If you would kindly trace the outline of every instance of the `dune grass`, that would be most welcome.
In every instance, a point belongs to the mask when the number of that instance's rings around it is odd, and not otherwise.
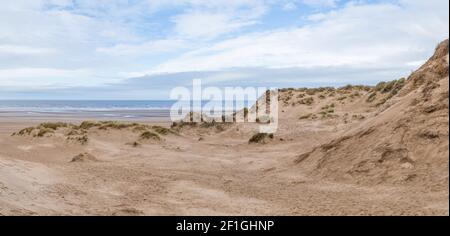
[[[157,141],[161,140],[160,136],[158,134],[148,131],[146,131],[144,132],[140,135],[140,138],[143,140],[151,140],[149,139],[157,140]]]
[[[263,133],[258,133],[254,135],[249,139],[249,143],[265,143],[267,139],[273,139],[274,137],[274,135],[273,134]]]

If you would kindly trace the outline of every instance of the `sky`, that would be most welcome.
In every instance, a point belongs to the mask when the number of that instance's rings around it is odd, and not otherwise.
[[[297,87],[342,86],[350,83],[372,85],[381,81],[397,79],[408,75],[430,57],[439,42],[449,37],[449,1],[444,0],[259,0],[5,0],[0,2],[0,99],[114,99],[121,100],[168,99],[171,89],[177,86],[190,86],[193,79],[202,79],[203,86],[236,86]]]

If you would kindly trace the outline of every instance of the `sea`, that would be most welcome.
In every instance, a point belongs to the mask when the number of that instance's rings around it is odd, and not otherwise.
[[[152,118],[169,119],[170,115],[170,110],[175,103],[180,101],[168,100],[103,100],[0,100],[0,117],[18,117],[33,118],[46,117],[69,118],[83,118],[108,119],[114,120],[119,119],[134,120],[143,120]],[[202,106],[208,103],[218,105],[223,105],[224,110],[229,111],[239,110],[246,106],[251,106],[251,102],[242,102],[234,103],[234,107],[230,108],[225,108],[226,101],[201,101]],[[184,106],[192,106],[192,103],[188,102],[182,102]],[[198,111],[200,108],[193,108],[194,111]]]

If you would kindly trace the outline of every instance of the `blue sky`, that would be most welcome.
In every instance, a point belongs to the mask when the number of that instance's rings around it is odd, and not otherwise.
[[[449,35],[449,2],[445,0],[387,0],[383,1],[304,0],[98,0],[5,0],[0,3],[0,99],[167,99],[170,89],[177,86],[189,86],[192,79],[203,79],[205,84],[219,86],[268,86],[289,87],[338,86],[348,84],[374,84],[379,81],[396,79],[408,75],[431,55],[435,46]]]

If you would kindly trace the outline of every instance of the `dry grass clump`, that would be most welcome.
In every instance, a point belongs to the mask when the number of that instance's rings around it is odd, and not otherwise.
[[[96,157],[88,153],[81,153],[72,158],[71,163],[82,162],[96,162],[99,160]]]
[[[198,125],[197,122],[186,122],[182,120],[178,122],[173,122],[171,126],[171,129],[173,129],[177,130],[178,128],[178,130],[183,128],[187,126],[188,127],[196,127]]]
[[[49,128],[40,128],[38,132],[36,132],[38,133],[33,136],[36,137],[43,137],[47,135],[48,134],[53,134],[54,132],[54,130]]]
[[[351,99],[362,97],[360,96],[362,95],[358,92],[355,92],[353,93],[349,96]]]
[[[338,90],[345,91],[369,91],[373,88],[372,87],[364,85],[349,85],[351,84],[338,88]]]
[[[171,129],[160,126],[152,126],[152,129],[157,133],[161,135],[175,134],[175,132]]]
[[[225,125],[227,124],[223,123],[220,123],[214,121],[214,120],[211,122],[204,122],[199,126],[202,128],[210,129],[211,128],[216,128],[214,129],[218,132],[221,132],[225,130],[226,126]]]
[[[335,105],[333,102],[332,104],[324,106],[320,109],[323,111],[319,112],[319,116],[320,114],[322,118],[330,118],[334,116],[332,114],[336,113],[335,112]]]
[[[347,96],[342,96],[336,99],[339,101],[342,101],[348,98]]]
[[[364,120],[366,118],[364,115],[356,114],[355,114],[351,117],[354,119],[360,120]]]
[[[90,129],[94,127],[98,127],[102,125],[101,124],[97,122],[88,121],[84,121],[76,128],[83,129]]]
[[[278,90],[280,91],[278,92],[286,93],[284,92],[292,91],[295,89],[293,88],[283,88]]]
[[[74,136],[87,134],[85,133],[88,131],[84,130],[76,129],[72,129],[65,135],[68,136]]]
[[[366,101],[367,102],[369,103],[374,101],[375,100],[377,96],[377,92],[375,91],[371,93],[370,93],[367,98]]]
[[[65,128],[69,127],[69,124],[62,122],[57,122],[51,123],[53,122],[46,122],[48,123],[43,123],[38,126],[38,128],[40,128],[56,130],[60,128]]]
[[[217,121],[213,119],[210,121],[206,121],[198,123],[196,122],[184,122],[186,121],[173,122],[170,128],[171,129],[163,128],[162,127],[154,131],[160,133],[160,131],[162,135],[170,134],[178,134],[182,129],[187,127],[190,128],[198,128],[208,130],[214,129],[217,132],[221,132],[225,130],[228,126],[231,123],[223,122],[215,122]],[[233,114],[233,122],[236,122],[236,114]],[[225,115],[221,118],[224,122],[225,120]]]
[[[140,124],[134,123],[130,124],[126,123],[122,123],[114,121],[107,121],[105,122],[100,122],[100,124],[99,129],[103,130],[112,129],[118,130],[125,129],[138,126]]]
[[[16,133],[13,133],[12,136],[16,136],[17,135],[22,136],[27,135],[31,135],[31,134],[35,129],[35,127],[28,127],[26,128],[25,128]]]
[[[333,102],[332,104],[324,106],[320,109],[324,110],[327,110],[335,108],[335,104]]]
[[[312,119],[316,119],[317,117],[316,115],[312,113],[308,113],[308,114],[303,115],[298,118],[301,120]]]
[[[115,121],[101,121],[97,122],[93,121],[84,121],[78,126],[73,128],[77,129],[88,130],[93,128],[97,128],[100,130],[110,130],[108,129],[116,130],[120,130],[133,128],[132,132],[142,132],[148,130],[150,127],[146,125],[142,124],[134,123],[126,123]]]
[[[139,126],[135,126],[132,130],[134,132],[142,132],[140,133],[147,131],[148,129],[148,127],[144,125],[137,125]]]
[[[306,97],[308,98],[301,99],[299,102],[299,104],[307,105],[309,106],[313,104],[314,102],[314,98],[312,97]]]
[[[318,114],[320,114],[322,118],[331,118],[334,116],[332,115],[334,112],[334,110],[329,110],[325,111],[322,111]]]
[[[274,135],[273,134],[263,133],[257,133],[250,138],[249,143],[249,144],[254,143],[266,143],[267,139],[273,139],[274,137]]]
[[[43,137],[47,135],[47,134],[51,134],[53,133],[60,128],[64,128],[69,127],[69,124],[61,122],[56,122],[54,123],[49,122],[45,123],[42,123],[35,127],[28,127],[23,129],[16,133],[13,133],[12,136],[16,136],[16,135],[20,136],[29,135],[33,135],[33,137]]]
[[[85,134],[77,134],[79,135],[69,136],[68,135],[67,140],[72,140],[77,142],[81,144],[82,145],[86,145],[88,143],[89,139],[87,135]]]
[[[12,136],[23,136],[27,135],[35,137],[43,137],[47,135],[48,134],[53,134],[55,130],[54,129],[46,128],[39,126],[37,127],[28,127],[19,131],[20,132],[14,133],[13,132]]]
[[[366,100],[366,102],[370,103],[376,100],[378,93],[383,94],[387,94],[374,106],[379,106],[384,104],[390,99],[396,95],[405,85],[406,84],[406,80],[405,78],[401,78],[401,79],[388,82],[381,82],[376,85],[373,89],[373,92],[371,92]]]
[[[140,138],[143,140],[151,140],[149,139],[160,141],[161,139],[159,135],[155,133],[148,131],[143,132],[140,136]]]
[[[82,135],[84,136],[78,137],[76,138],[76,142],[77,140],[80,144],[84,145],[88,143],[88,139],[89,140],[87,135]]]
[[[381,82],[375,86],[374,90],[383,93],[390,93],[394,95],[396,94],[404,87],[406,80],[405,78],[401,78],[401,79],[388,82]]]
[[[307,95],[305,93],[301,93],[297,95],[297,98],[300,99],[305,97]]]

